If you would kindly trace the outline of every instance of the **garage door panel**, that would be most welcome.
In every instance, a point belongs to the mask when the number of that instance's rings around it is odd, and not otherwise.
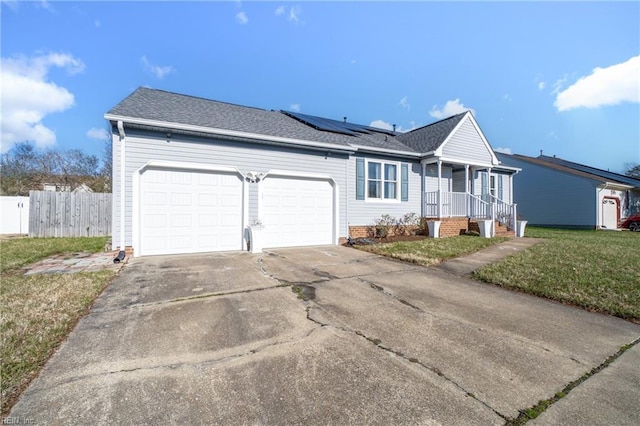
[[[333,187],[329,181],[312,179],[267,177],[262,183],[262,215],[264,227],[264,247],[285,247],[332,244],[334,226]]]
[[[141,177],[141,200],[140,233],[141,251],[142,255],[204,252],[213,251],[238,250],[242,249],[242,182],[239,175],[228,173],[164,170],[151,169],[144,172]]]

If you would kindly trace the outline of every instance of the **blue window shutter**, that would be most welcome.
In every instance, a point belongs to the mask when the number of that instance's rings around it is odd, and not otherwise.
[[[496,177],[498,181],[498,198],[501,200],[503,200],[503,180],[502,178],[503,176],[499,174],[497,174]]]
[[[401,201],[408,201],[408,164],[402,164],[401,167]]]
[[[363,158],[356,158],[356,200],[365,200],[365,162]]]
[[[481,172],[481,195],[485,195],[489,192],[488,189],[488,181],[487,183],[488,177],[488,173],[486,172]]]

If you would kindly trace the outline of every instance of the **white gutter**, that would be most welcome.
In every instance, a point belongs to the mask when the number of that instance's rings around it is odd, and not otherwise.
[[[125,141],[126,135],[124,129],[123,121],[118,120],[117,123],[120,139],[120,251],[125,251]]]
[[[376,152],[395,155],[399,156],[420,157],[421,154],[414,152],[402,151],[383,148],[372,147],[353,144],[349,144],[358,150],[356,151],[363,152]]]
[[[354,152],[354,150],[349,146],[321,142],[309,141],[300,139],[258,134],[247,132],[200,126],[169,122],[120,116],[117,115],[105,114],[105,119],[119,122],[124,121],[128,123],[146,126],[165,128],[209,134],[221,136],[226,136],[275,142],[309,147],[313,147],[333,150]]]

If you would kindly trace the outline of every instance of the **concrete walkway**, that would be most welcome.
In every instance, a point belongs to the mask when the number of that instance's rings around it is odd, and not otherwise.
[[[456,258],[443,262],[434,267],[459,276],[466,276],[478,269],[485,266],[496,262],[516,253],[527,249],[545,240],[537,238],[513,238],[505,242],[495,245],[469,255]]]

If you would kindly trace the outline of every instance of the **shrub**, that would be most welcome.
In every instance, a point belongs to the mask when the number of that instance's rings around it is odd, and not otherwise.
[[[395,225],[396,221],[394,217],[387,214],[383,214],[380,218],[374,221],[375,227],[375,238],[385,238],[390,236],[390,231],[394,230]]]

